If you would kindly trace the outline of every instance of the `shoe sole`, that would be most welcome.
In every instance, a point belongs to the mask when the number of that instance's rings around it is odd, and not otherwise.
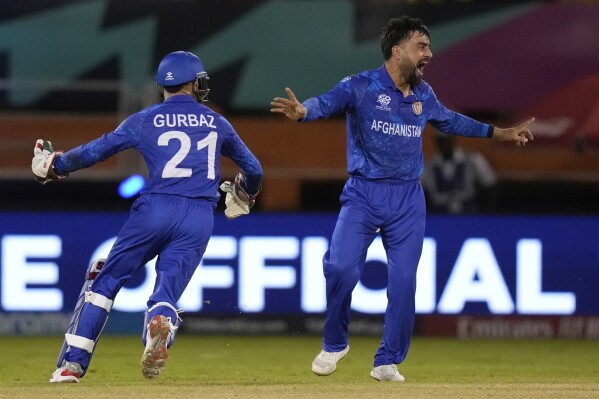
[[[51,383],[79,383],[79,379],[78,378],[74,376],[64,377],[61,376],[59,379],[54,379],[54,377],[53,377],[48,381]]]
[[[168,359],[168,352],[167,345],[170,328],[168,319],[163,316],[157,315],[150,321],[149,330],[149,334],[150,338],[147,343],[141,359],[141,370],[144,377],[149,379],[157,377],[165,366]]]

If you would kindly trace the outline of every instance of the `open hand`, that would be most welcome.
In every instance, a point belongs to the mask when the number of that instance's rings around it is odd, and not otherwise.
[[[271,104],[274,107],[270,109],[271,112],[284,114],[286,117],[292,120],[296,120],[303,119],[307,114],[307,109],[299,102],[294,94],[291,89],[287,87],[285,90],[288,96],[288,99],[279,97],[275,97]]]

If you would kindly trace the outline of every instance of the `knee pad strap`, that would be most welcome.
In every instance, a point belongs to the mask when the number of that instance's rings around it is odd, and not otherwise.
[[[92,304],[96,306],[105,309],[108,313],[112,309],[113,301],[102,295],[91,291],[87,291],[85,295],[85,301]]]
[[[85,350],[89,353],[93,353],[93,350],[95,345],[94,341],[84,337],[72,334],[66,333],[65,336],[66,343],[70,346],[78,348]]]

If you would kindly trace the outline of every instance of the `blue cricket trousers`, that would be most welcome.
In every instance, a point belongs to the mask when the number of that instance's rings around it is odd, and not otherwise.
[[[323,349],[330,352],[341,351],[348,345],[348,331],[352,293],[363,271],[368,248],[375,238],[379,229],[388,260],[387,306],[382,340],[374,358],[374,366],[401,363],[406,357],[412,337],[415,313],[416,272],[422,250],[425,228],[426,207],[423,191],[419,181],[373,180],[351,177],[346,183],[340,198],[342,206],[332,237],[331,244],[323,259],[324,274],[326,281],[327,315],[324,327]]]
[[[200,262],[208,244],[213,229],[214,215],[214,205],[212,201],[160,194],[146,194],[139,197],[132,206],[129,218],[119,233],[103,268],[94,281],[91,290],[113,300],[121,288],[136,272],[154,257],[158,256],[155,268],[157,275],[153,292],[147,303],[148,308],[159,302],[167,302],[175,307]],[[86,302],[81,312],[75,334],[95,341],[98,339],[108,314],[105,310]],[[68,361],[80,363],[84,371],[88,368],[91,358],[91,354],[81,349],[73,347],[65,357]],[[168,307],[161,306],[148,315],[148,320],[157,314],[170,317],[174,324],[178,318],[176,312]]]

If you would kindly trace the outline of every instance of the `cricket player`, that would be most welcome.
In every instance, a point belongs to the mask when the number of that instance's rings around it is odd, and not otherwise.
[[[340,114],[346,114],[348,179],[340,198],[341,208],[329,249],[322,260],[326,285],[327,309],[322,350],[312,362],[312,372],[323,377],[334,372],[337,364],[349,351],[348,330],[352,292],[360,278],[369,246],[380,232],[388,261],[387,305],[383,336],[375,356],[371,376],[378,381],[405,381],[397,367],[406,357],[411,340],[415,315],[416,270],[422,250],[425,228],[425,200],[419,180],[423,167],[422,136],[427,122],[443,133],[515,142],[519,147],[534,138],[528,127],[534,118],[517,127],[502,129],[479,122],[444,107],[428,84],[422,80],[424,70],[432,57],[429,30],[419,19],[404,16],[390,20],[383,30],[381,41],[384,64],[379,68],[346,77],[328,92],[300,103],[290,88],[285,88],[288,98],[274,97],[271,111],[303,123]]]
[[[221,155],[231,158],[241,169],[234,182],[224,182],[220,188],[227,193],[225,213],[229,219],[248,214],[261,188],[263,172],[260,164],[226,119],[203,104],[208,94],[208,76],[199,58],[190,52],[178,51],[166,55],[159,64],[156,81],[164,100],[130,116],[115,130],[65,153],[55,152],[50,142],[42,139],[37,141],[32,162],[32,169],[36,179],[42,183],[66,178],[70,172],[89,167],[123,150],[134,148],[144,157],[149,173],[147,185],[132,206],[128,220],[124,225],[106,259],[98,260],[91,265],[57,362],[57,370],[52,374],[50,382],[78,382],[85,374],[115,298],[120,289],[135,272],[156,256],[156,283],[148,302],[142,338],[145,348],[141,360],[141,370],[144,377],[153,378],[159,375],[165,364],[180,320],[177,303],[203,256],[213,229],[213,214],[219,198],[219,167]]]

